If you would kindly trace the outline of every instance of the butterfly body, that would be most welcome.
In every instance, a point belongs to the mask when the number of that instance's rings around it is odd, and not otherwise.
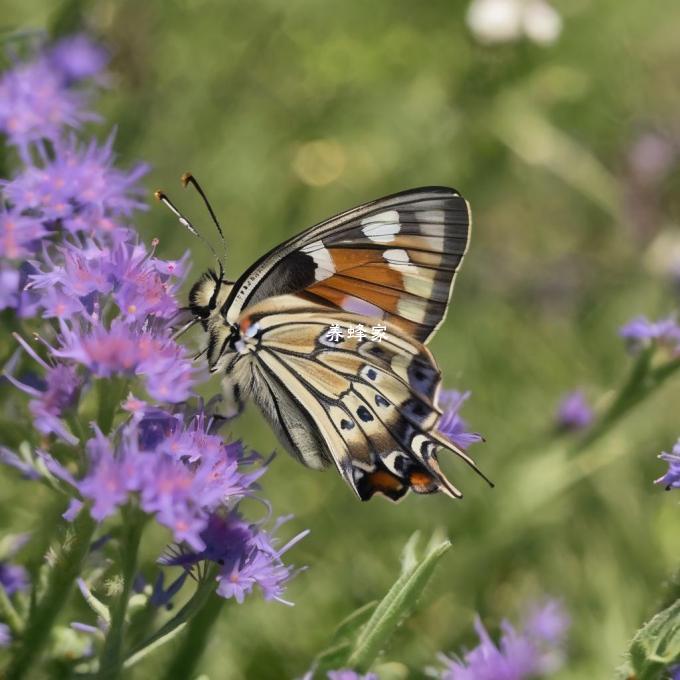
[[[437,403],[441,374],[425,344],[444,320],[456,271],[468,244],[469,214],[467,203],[452,189],[433,187],[404,192],[355,208],[305,231],[264,255],[235,282],[226,281],[220,273],[208,272],[191,288],[189,308],[208,334],[206,354],[210,371],[221,376],[227,412],[235,413],[252,397],[286,449],[304,465],[318,469],[333,465],[362,501],[378,492],[396,501],[410,489],[420,494],[441,491],[455,498],[463,495],[440,471],[436,455],[447,448],[476,469],[472,460],[436,429],[441,415]],[[381,337],[351,331],[358,328],[380,327]]]

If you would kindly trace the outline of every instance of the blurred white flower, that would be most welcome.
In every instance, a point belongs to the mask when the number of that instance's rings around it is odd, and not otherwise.
[[[559,36],[562,28],[562,20],[560,15],[553,7],[543,0],[531,0],[533,1],[524,3],[523,22],[524,31],[527,37],[537,43],[543,45],[549,45],[555,42]]]
[[[513,41],[521,37],[521,8],[519,0],[473,0],[468,10],[467,17],[467,24],[471,31],[480,41],[490,43]]]
[[[480,42],[489,44],[515,41],[525,37],[540,45],[550,45],[556,41],[562,29],[562,19],[558,12],[544,0],[473,0],[468,9],[466,20],[471,31]]]

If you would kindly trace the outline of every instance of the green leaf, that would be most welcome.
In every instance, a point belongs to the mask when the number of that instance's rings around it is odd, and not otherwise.
[[[412,612],[420,595],[433,573],[438,562],[451,546],[450,541],[432,539],[422,559],[417,558],[415,548],[417,536],[413,536],[405,547],[402,560],[402,574],[376,608],[368,622],[360,631],[347,662],[348,667],[361,671],[366,671],[376,659],[402,620]]]
[[[628,661],[624,668],[629,668],[638,680],[660,680],[666,677],[668,667],[680,662],[680,598],[669,607],[656,615],[639,629],[632,641],[628,653]]]
[[[419,597],[432,574],[439,560],[451,545],[447,539],[438,533],[433,534],[421,558],[416,549],[420,536],[417,531],[408,540],[402,552],[401,561],[401,575],[382,600],[370,602],[356,610],[338,624],[332,636],[330,645],[317,655],[312,665],[315,677],[325,677],[326,671],[346,667],[350,667],[360,671],[367,670],[382,650],[402,620],[412,612]]]
[[[362,626],[366,623],[378,604],[378,600],[374,600],[364,605],[353,612],[339,623],[331,639],[331,643],[337,643],[348,639]]]
[[[347,666],[347,660],[352,649],[352,645],[350,641],[343,641],[343,642],[330,646],[317,655],[312,665],[314,672],[314,677],[325,677],[328,671],[339,669]]]
[[[378,604],[376,600],[364,605],[353,612],[339,623],[332,635],[330,645],[316,656],[312,666],[315,672],[322,676],[328,671],[340,668],[345,666],[349,655],[352,649],[352,642],[358,631],[368,621]]]

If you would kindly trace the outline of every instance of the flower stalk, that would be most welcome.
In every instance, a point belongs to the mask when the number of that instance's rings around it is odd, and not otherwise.
[[[101,431],[106,435],[111,431],[116,414],[128,388],[129,380],[122,377],[115,377],[107,380],[100,379],[97,384],[98,409],[97,418],[97,422]]]
[[[145,649],[153,648],[157,642],[172,635],[179,627],[185,627],[187,622],[201,611],[215,591],[215,578],[218,572],[217,565],[210,565],[206,569],[191,599],[168,621],[157,631],[142,643],[133,649],[126,661],[127,666],[132,659],[138,660],[143,654]]]
[[[24,623],[21,617],[12,603],[4,587],[0,585],[0,619],[6,622],[14,636],[19,636],[23,633],[24,627]]]
[[[121,591],[111,609],[111,621],[100,656],[98,676],[99,680],[114,680],[119,677],[123,662],[123,645],[127,610],[137,566],[137,557],[141,538],[144,526],[144,515],[136,508],[129,505],[123,509],[123,522],[121,536]]]
[[[39,659],[47,641],[51,630],[72,591],[75,580],[79,574],[89,550],[91,540],[97,524],[91,516],[88,508],[84,507],[76,517],[58,554],[55,562],[50,569],[44,594],[31,609],[25,629],[17,650],[6,672],[6,677],[16,680],[21,680]]]
[[[212,594],[207,598],[202,607],[189,621],[185,629],[180,643],[176,651],[173,655],[163,675],[163,680],[174,680],[178,678],[187,678],[195,676],[195,672],[213,630],[218,621],[220,613],[225,605],[225,599]]]

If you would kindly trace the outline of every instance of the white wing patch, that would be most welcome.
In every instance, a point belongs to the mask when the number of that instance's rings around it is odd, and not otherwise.
[[[317,240],[301,248],[301,251],[306,253],[314,260],[316,267],[314,274],[316,281],[322,281],[332,276],[336,271],[332,256],[326,248],[321,240]]]
[[[390,210],[361,219],[362,233],[371,240],[377,243],[388,243],[393,241],[395,236],[400,230],[399,215],[396,210]]]
[[[425,269],[421,270],[418,266],[411,262],[407,251],[403,249],[389,249],[384,251],[383,258],[387,261],[390,268],[401,273],[404,277],[403,279],[404,289],[408,292],[419,297],[426,298],[431,295],[433,287],[433,274]]]
[[[390,249],[383,252],[383,257],[388,263],[390,267],[402,272],[404,267],[410,267],[414,269],[416,268],[411,262],[407,251],[403,249]]]
[[[445,223],[445,212],[442,210],[423,210],[418,213],[417,217],[418,221],[422,224],[441,224]]]

